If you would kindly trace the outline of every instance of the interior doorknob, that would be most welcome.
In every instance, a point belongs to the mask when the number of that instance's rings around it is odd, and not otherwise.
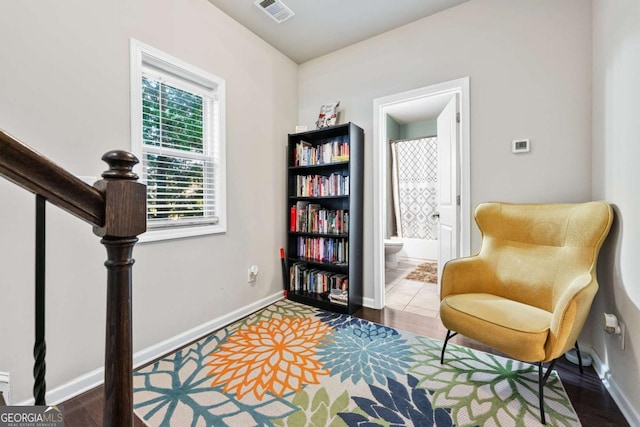
[[[436,212],[431,215],[432,219],[439,219],[440,215],[439,212]]]

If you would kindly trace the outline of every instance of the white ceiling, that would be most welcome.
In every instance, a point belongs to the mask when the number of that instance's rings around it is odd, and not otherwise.
[[[279,25],[255,4],[255,0],[208,0],[214,5],[299,64],[409,23],[424,17],[458,5],[469,0],[282,0],[296,15]]]

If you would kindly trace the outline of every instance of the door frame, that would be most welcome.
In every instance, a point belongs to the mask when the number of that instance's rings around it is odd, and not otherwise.
[[[387,130],[386,122],[387,108],[404,102],[446,94],[457,94],[460,101],[460,134],[458,152],[459,160],[458,177],[460,184],[460,205],[459,246],[460,256],[470,256],[471,215],[470,184],[470,113],[469,90],[469,76],[462,78],[379,98],[374,99],[373,136],[373,288],[373,301],[365,301],[367,306],[377,309],[382,309],[385,305],[384,258],[384,226],[386,219],[385,203],[387,186],[385,173],[387,162],[386,141]]]

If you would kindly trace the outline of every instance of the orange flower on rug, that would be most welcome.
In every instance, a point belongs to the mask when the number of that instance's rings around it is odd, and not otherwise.
[[[210,354],[213,358],[207,365],[212,367],[207,376],[214,376],[212,386],[223,385],[225,393],[234,392],[239,400],[246,394],[252,392],[257,400],[261,400],[268,391],[281,398],[287,390],[300,391],[304,384],[318,384],[320,375],[328,375],[331,371],[323,369],[323,364],[316,359],[316,350],[319,341],[325,337],[330,327],[318,319],[306,318],[285,318],[265,320],[237,331],[219,349]]]

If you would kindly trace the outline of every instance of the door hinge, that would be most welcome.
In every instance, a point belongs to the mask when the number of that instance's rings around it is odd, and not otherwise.
[[[456,202],[457,206],[460,206],[461,204],[461,197],[462,196],[458,195],[456,197]]]
[[[459,123],[460,123],[460,113],[458,113],[460,112],[456,113],[456,122]]]

